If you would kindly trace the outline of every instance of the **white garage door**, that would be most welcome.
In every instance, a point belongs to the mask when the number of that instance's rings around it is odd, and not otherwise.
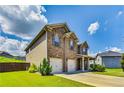
[[[50,58],[50,64],[52,67],[52,73],[62,73],[63,71],[63,66],[62,59],[56,58]]]
[[[71,60],[69,59],[67,64],[68,66],[68,72],[71,72],[76,71],[76,64],[75,60]]]

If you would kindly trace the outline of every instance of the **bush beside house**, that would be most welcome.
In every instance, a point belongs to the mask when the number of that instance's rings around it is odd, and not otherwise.
[[[44,76],[49,75],[51,75],[52,70],[52,66],[50,66],[50,65],[46,59],[44,57],[42,64],[40,62],[39,70],[40,74]]]
[[[38,71],[36,70],[38,70],[36,65],[32,63],[30,66],[28,71],[31,73],[34,73]]]
[[[38,69],[36,65],[32,63],[30,66],[28,71],[31,73],[35,73],[35,72],[39,71],[40,74],[44,76],[49,75],[51,75],[52,70],[52,66],[50,66],[50,65],[46,59],[45,57],[43,60],[43,62],[41,62],[39,68],[38,66]]]
[[[90,71],[103,72],[105,71],[105,67],[101,65],[97,64],[91,64],[90,67]]]

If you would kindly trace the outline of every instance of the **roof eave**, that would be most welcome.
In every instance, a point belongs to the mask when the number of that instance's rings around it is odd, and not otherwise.
[[[44,28],[45,29],[47,25],[46,24],[43,28],[36,36],[25,49],[24,51],[28,50],[32,45],[32,43],[33,45],[36,40],[37,42],[37,39],[45,32]]]
[[[57,24],[46,24],[36,36],[25,49],[24,51],[28,50],[32,45],[32,43],[33,45],[35,41],[45,32],[45,28],[48,26],[50,26],[54,25],[52,26],[57,25],[63,25],[68,32],[70,32],[70,30],[67,24],[65,23],[59,23]]]

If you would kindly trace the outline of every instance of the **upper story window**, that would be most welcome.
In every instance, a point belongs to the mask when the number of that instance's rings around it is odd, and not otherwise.
[[[83,48],[82,50],[82,54],[87,55],[87,48]]]
[[[70,40],[70,49],[73,50],[74,48],[74,41],[72,40]]]
[[[85,48],[83,48],[82,50],[83,54],[85,52]]]
[[[58,46],[60,45],[60,39],[58,35],[59,34],[55,34],[53,38],[53,45]]]

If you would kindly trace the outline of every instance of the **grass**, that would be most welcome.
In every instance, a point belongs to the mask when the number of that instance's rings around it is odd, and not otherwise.
[[[107,68],[105,72],[94,72],[92,73],[100,74],[113,76],[124,77],[124,73],[121,68]]]
[[[90,87],[90,85],[88,85],[77,82],[71,80],[56,76],[41,76],[40,74],[34,73],[30,73],[26,71],[20,71],[18,72],[10,72],[0,73],[0,87]]]
[[[9,58],[1,56],[0,57],[0,63],[4,62],[8,63],[9,62],[23,62],[25,61],[15,59],[13,58]]]

